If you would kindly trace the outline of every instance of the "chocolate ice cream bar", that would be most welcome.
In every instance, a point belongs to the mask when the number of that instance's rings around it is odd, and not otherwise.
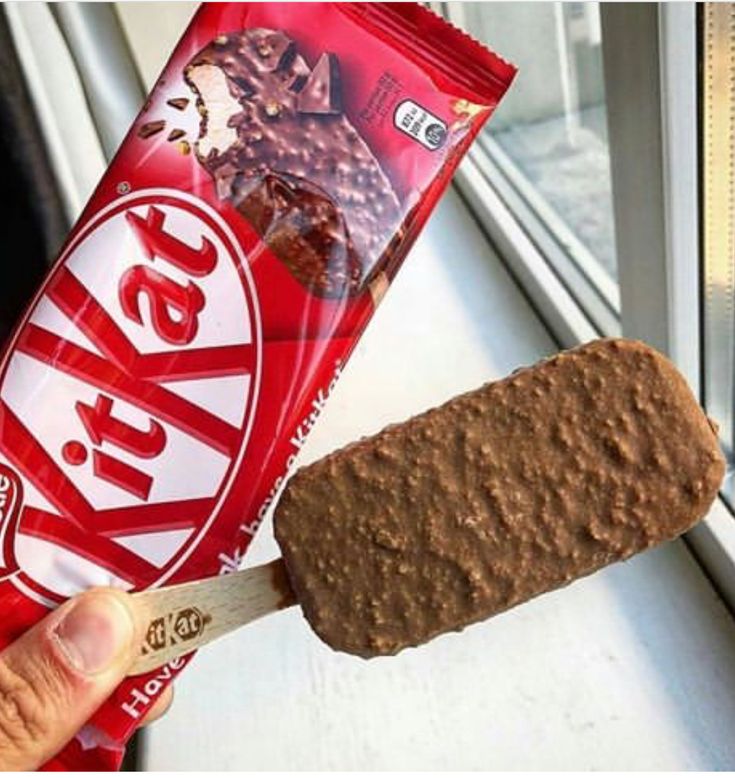
[[[214,180],[219,198],[230,201],[259,233],[296,279],[313,294],[331,298],[360,293],[364,284],[390,256],[391,242],[402,221],[401,207],[389,179],[366,142],[343,111],[339,62],[335,54],[325,53],[311,69],[297,49],[296,43],[282,31],[257,28],[221,35],[192,58],[186,69],[186,80],[195,93],[202,120],[195,150],[198,159]]]
[[[275,531],[294,590],[311,626],[330,647],[365,657],[395,653],[447,631],[457,630],[683,533],[701,519],[713,501],[725,471],[713,423],[702,412],[682,376],[666,358],[639,342],[603,339],[565,353],[452,400],[442,406],[350,446],[298,471],[289,482],[275,512]]]

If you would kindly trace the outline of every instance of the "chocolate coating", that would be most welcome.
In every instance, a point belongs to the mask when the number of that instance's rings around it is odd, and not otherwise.
[[[312,627],[330,647],[365,657],[395,653],[447,631],[460,629],[681,534],[695,524],[712,504],[725,471],[714,428],[699,407],[682,376],[667,359],[640,342],[603,339],[553,357],[350,446],[298,471],[289,481],[275,511],[275,531],[295,592]]]
[[[182,111],[186,109],[189,103],[189,99],[184,97],[180,98],[172,98],[166,101],[167,105],[177,110]]]
[[[297,52],[295,43],[279,30],[251,29],[219,36],[192,59],[185,69],[185,79],[197,95],[197,103],[202,119],[195,149],[200,162],[214,178],[218,197],[229,200],[254,225],[274,253],[312,293],[326,298],[357,294],[384,257],[402,219],[400,205],[391,184],[371,150],[340,107],[338,65],[335,55],[324,55],[315,74]],[[285,211],[278,199],[289,191],[289,208]],[[285,213],[288,225],[278,223]]]
[[[338,114],[342,112],[342,103],[341,80],[337,56],[331,53],[324,53],[320,58],[299,92],[297,99],[297,109],[302,113],[327,114]]]
[[[138,136],[144,139],[147,139],[161,132],[165,127],[165,120],[158,120],[145,123],[138,128]]]

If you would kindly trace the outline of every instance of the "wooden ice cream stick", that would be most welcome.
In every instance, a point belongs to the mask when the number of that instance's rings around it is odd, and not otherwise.
[[[183,654],[188,653],[237,628],[268,614],[295,604],[296,600],[290,586],[282,558],[269,563],[234,573],[162,588],[147,590],[133,595],[137,617],[143,626],[144,640],[140,656],[131,669],[128,675],[137,675],[157,668]]]

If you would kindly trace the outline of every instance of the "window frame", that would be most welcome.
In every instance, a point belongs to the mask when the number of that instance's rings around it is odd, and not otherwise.
[[[509,270],[522,287],[559,345],[566,348],[595,337],[620,335],[620,300],[617,288],[590,251],[525,179],[523,172],[515,166],[497,142],[490,137],[481,135],[473,145],[454,179],[462,196],[476,215],[489,240],[503,252]],[[436,2],[429,5],[458,27],[468,29],[464,3]],[[512,228],[511,221],[519,226],[525,237]]]

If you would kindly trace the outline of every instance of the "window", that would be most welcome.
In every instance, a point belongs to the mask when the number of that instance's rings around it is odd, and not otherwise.
[[[446,3],[444,10],[451,20],[485,43],[500,50],[520,68],[517,79],[472,153],[473,162],[517,219],[562,286],[600,334],[618,333],[619,301],[604,79],[602,59],[600,13],[598,3],[471,3]]]

